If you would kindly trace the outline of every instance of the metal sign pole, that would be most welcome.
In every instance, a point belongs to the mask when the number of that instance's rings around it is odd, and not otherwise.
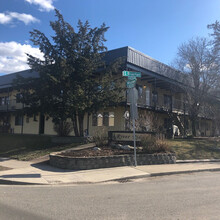
[[[136,143],[135,126],[135,119],[139,118],[138,117],[138,110],[136,104],[137,106],[137,99],[138,99],[136,95],[135,94],[135,87],[137,79],[137,77],[141,78],[141,72],[127,71],[122,71],[122,75],[128,77],[128,80],[126,84],[130,91],[129,92],[131,98],[130,103],[130,108],[133,125],[133,131],[134,149],[134,166],[137,166],[136,148]]]
[[[134,99],[135,93],[135,88],[132,88],[132,104],[131,102],[132,108],[132,112],[133,112],[132,116],[133,132],[134,148],[134,165],[136,168],[137,164],[136,149],[136,142],[135,127],[135,123],[134,110],[135,112],[134,107],[135,103]]]

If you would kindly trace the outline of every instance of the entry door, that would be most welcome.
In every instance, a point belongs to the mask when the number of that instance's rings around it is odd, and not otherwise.
[[[42,114],[40,114],[40,118],[39,127],[39,134],[44,134],[45,122],[45,116]]]

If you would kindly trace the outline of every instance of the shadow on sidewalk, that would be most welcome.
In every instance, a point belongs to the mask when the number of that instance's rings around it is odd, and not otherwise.
[[[6,158],[0,157],[0,162],[2,162],[6,161],[11,160],[10,158]]]
[[[62,173],[67,172],[74,172],[78,170],[71,170],[58,168],[54,167],[49,164],[49,160],[47,161],[46,161],[38,163],[31,164],[31,166],[32,166],[38,169],[45,171],[54,172],[58,172]]]
[[[39,174],[10,174],[8,175],[1,175],[0,177],[3,178],[39,178],[42,176]]]

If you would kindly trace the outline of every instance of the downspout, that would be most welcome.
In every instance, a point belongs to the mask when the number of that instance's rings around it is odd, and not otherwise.
[[[24,103],[23,102],[22,109],[22,121],[21,134],[23,134],[24,120],[24,112],[23,111],[24,107]]]
[[[89,125],[90,113],[88,111],[87,116],[87,136],[89,136]]]
[[[184,93],[184,101],[183,105],[184,111],[184,139],[186,136],[186,102],[185,104],[186,100],[185,95]]]

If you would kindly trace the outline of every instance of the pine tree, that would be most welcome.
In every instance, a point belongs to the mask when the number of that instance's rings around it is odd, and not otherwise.
[[[122,98],[121,92],[123,89],[121,86],[121,79],[115,76],[120,65],[120,61],[116,61],[110,65],[106,66],[102,59],[107,49],[104,44],[106,40],[104,36],[109,28],[104,23],[99,27],[91,28],[88,21],[84,23],[79,20],[77,28],[78,32],[68,23],[64,19],[58,10],[55,10],[57,20],[53,22],[51,20],[50,25],[55,34],[51,40],[38,30],[34,30],[30,32],[31,36],[31,40],[40,50],[44,55],[44,61],[37,58],[30,54],[27,54],[28,58],[28,63],[32,70],[38,71],[40,77],[36,79],[17,79],[15,83],[18,90],[22,91],[23,95],[21,101],[30,106],[26,110],[30,112],[38,112],[51,116],[55,125],[66,121],[69,117],[72,121],[74,130],[76,136],[83,136],[83,121],[86,111],[90,114],[101,108],[118,104]]]

